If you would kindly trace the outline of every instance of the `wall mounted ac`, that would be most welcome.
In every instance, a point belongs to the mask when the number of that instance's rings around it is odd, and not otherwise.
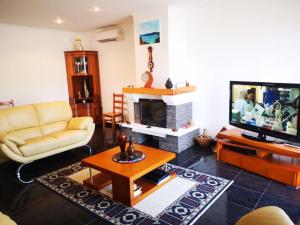
[[[119,41],[123,40],[123,31],[119,28],[113,28],[115,29],[111,29],[102,31],[98,31],[96,34],[96,39],[97,41],[102,43],[114,41]]]

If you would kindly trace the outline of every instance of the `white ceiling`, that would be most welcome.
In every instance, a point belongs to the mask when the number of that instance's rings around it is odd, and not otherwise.
[[[38,27],[76,31],[85,31],[105,26],[119,23],[133,13],[149,9],[158,8],[179,0],[0,0],[0,23],[14,24]],[[102,11],[97,12],[91,11],[94,6],[101,7]],[[60,18],[64,22],[61,24],[55,23],[56,18]]]

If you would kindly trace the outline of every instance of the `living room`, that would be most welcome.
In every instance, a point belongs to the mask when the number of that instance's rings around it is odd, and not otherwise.
[[[230,81],[256,82],[266,85],[270,83],[285,84],[299,84],[300,36],[300,4],[297,0],[253,1],[218,0],[160,1],[96,1],[92,0],[82,1],[38,1],[28,0],[20,2],[15,0],[10,1],[0,0],[0,47],[1,51],[0,102],[14,100],[14,107],[56,101],[70,102],[66,66],[65,53],[76,50],[97,51],[99,74],[99,89],[91,91],[100,93],[101,112],[111,112],[113,108],[113,93],[124,93],[125,99],[124,121],[130,122],[123,125],[125,131],[138,120],[134,109],[139,99],[162,99],[166,102],[171,102],[175,108],[181,104],[189,104],[188,112],[176,117],[183,117],[189,115],[188,123],[177,125],[165,133],[162,131],[149,141],[156,143],[160,141],[163,135],[173,136],[180,144],[180,131],[195,128],[201,135],[205,129],[210,137],[217,141],[216,135],[224,127],[232,129],[228,119],[231,113],[228,109],[231,95]],[[254,221],[258,224],[285,224],[276,217],[282,214],[281,208],[294,224],[300,224],[300,193],[296,185],[290,185],[254,171],[249,171],[231,162],[218,162],[215,143],[206,148],[201,148],[194,141],[192,145],[174,150],[157,146],[177,156],[168,163],[175,170],[181,168],[218,177],[224,184],[224,188],[201,209],[181,222],[172,214],[172,223],[162,214],[187,191],[190,186],[168,199],[160,200],[167,203],[159,203],[161,211],[146,218],[159,218],[160,224],[235,224],[243,216],[259,208],[267,206],[278,206],[272,214],[273,221]],[[1,177],[0,192],[0,211],[10,217],[18,224],[128,224],[132,222],[111,219],[108,214],[96,212],[59,193],[37,180],[41,177],[78,162],[88,157],[89,153],[82,143],[68,151],[44,157],[25,166],[19,174],[25,180],[35,179],[32,183],[24,184],[19,181],[15,174],[21,161],[8,160],[1,151],[0,170]],[[109,123],[102,129],[100,118],[98,122],[94,120],[97,125],[93,129],[90,120],[83,121],[89,124],[87,129],[94,137],[89,138],[93,156],[119,145],[115,138],[121,132],[118,126],[116,135]],[[176,94],[169,98],[165,93],[158,97],[151,97],[151,93],[133,93],[134,89],[144,87],[147,80],[143,80],[145,71],[150,72],[153,81],[150,88],[169,90],[165,87],[168,77],[172,82],[171,91],[191,89],[189,93]],[[141,26],[147,22],[155,23],[159,28],[159,42],[148,44],[140,44]],[[115,40],[101,43],[99,36],[109,29],[120,32]],[[299,168],[299,150],[295,147],[292,154],[294,168]],[[149,212],[129,206],[125,209],[135,213],[147,214]],[[133,139],[133,144],[138,149],[139,144],[135,134],[130,133]],[[147,137],[158,131],[145,128]],[[168,188],[167,184],[152,193]],[[140,220],[131,224],[148,224]],[[33,106],[43,111],[45,106]],[[51,111],[55,115],[56,108],[46,109]],[[152,47],[151,58],[148,47]],[[71,117],[67,113],[64,119]],[[260,144],[253,148],[262,148]],[[172,139],[165,146],[170,146]],[[85,94],[83,89],[79,95]],[[149,67],[149,62],[155,65]],[[276,136],[276,132],[269,132]]]

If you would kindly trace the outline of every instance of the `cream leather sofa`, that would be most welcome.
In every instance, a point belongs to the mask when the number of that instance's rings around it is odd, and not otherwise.
[[[0,225],[16,225],[16,223],[9,217],[1,212],[0,213]]]
[[[267,206],[265,207],[259,208],[247,214],[240,218],[238,222],[234,225],[294,225],[294,224],[283,210],[278,207],[274,206]]]
[[[20,177],[20,170],[23,165],[30,162],[72,149],[77,147],[86,145],[90,140],[94,132],[95,126],[91,117],[78,117],[72,118],[72,112],[69,104],[65,102],[60,101],[56,102],[51,102],[20,106],[3,109],[0,109],[0,150],[9,158],[20,163],[24,163],[18,169],[18,178],[22,181]]]

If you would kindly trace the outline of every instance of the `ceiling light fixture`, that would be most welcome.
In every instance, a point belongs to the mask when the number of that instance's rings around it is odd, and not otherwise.
[[[95,6],[91,9],[93,10],[91,11],[98,12],[103,10],[97,6]]]
[[[62,24],[63,20],[62,22],[61,18],[58,18],[54,21],[58,24]]]

